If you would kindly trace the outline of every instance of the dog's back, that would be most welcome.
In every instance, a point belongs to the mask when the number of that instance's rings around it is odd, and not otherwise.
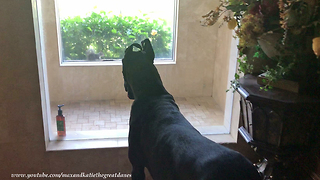
[[[142,50],[138,52],[133,52],[133,45],[126,50],[126,54],[123,60],[123,72],[125,83],[125,88],[128,93],[128,97],[135,100],[132,106],[130,118],[129,143],[129,158],[133,168],[132,173],[132,179],[137,180],[141,180],[145,179],[144,170],[146,166],[154,180],[259,180],[260,176],[254,166],[244,157],[238,153],[214,142],[201,135],[184,117],[180,112],[178,107],[173,98],[166,90],[163,85],[157,70],[153,64],[154,54],[151,44],[149,40],[144,40],[141,45],[133,44]]]
[[[137,133],[140,138],[139,142],[142,154],[144,159],[139,159],[139,161],[144,161],[145,165],[148,169],[154,180],[257,180],[261,178],[252,164],[245,158],[237,152],[215,143],[201,135],[184,117],[180,112],[172,96],[166,95],[135,101],[132,106],[130,123],[131,133]],[[129,157],[132,159],[136,157]]]

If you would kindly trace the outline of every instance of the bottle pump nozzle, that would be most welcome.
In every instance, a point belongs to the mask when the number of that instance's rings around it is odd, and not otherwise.
[[[65,106],[64,105],[63,103],[62,105],[58,105],[58,109],[59,107],[58,111],[58,115],[62,115],[62,112],[61,107]]]

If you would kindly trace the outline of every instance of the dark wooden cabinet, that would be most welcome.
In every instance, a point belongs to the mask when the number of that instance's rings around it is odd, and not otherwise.
[[[277,168],[281,168],[285,169],[291,163],[296,163],[296,160],[302,157],[314,155],[318,156],[317,152],[320,142],[320,97],[302,95],[284,90],[275,89],[264,91],[258,83],[256,77],[251,75],[247,75],[241,78],[237,87],[237,91],[241,96],[240,107],[241,105],[241,120],[243,125],[239,130],[240,134],[252,147],[256,149],[257,153],[263,157],[268,163],[269,168],[265,168],[266,164],[259,164],[263,167],[262,171],[269,169],[265,179],[271,178],[267,176],[273,176],[274,179],[282,179],[274,175]],[[281,175],[283,179],[288,179],[289,176]]]

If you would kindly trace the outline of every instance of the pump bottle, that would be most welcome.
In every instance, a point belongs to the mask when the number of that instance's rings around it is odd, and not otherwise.
[[[66,136],[66,130],[65,121],[65,117],[62,113],[61,107],[65,106],[64,105],[63,103],[62,105],[58,105],[58,115],[56,116],[57,126],[57,132],[58,136]]]

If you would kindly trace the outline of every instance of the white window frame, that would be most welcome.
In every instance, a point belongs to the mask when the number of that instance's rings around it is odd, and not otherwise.
[[[118,65],[122,65],[121,59],[115,59],[111,61],[85,61],[73,60],[75,61],[69,60],[67,61],[63,60],[62,41],[60,27],[60,18],[58,8],[58,2],[55,0],[56,21],[57,27],[58,42],[59,56],[60,66],[101,66]],[[174,0],[174,9],[173,26],[172,30],[173,34],[172,51],[172,59],[170,58],[163,59],[159,58],[155,58],[154,63],[155,64],[176,64],[177,37],[178,11],[178,1],[180,0]]]
[[[32,0],[33,13],[36,44],[38,65],[42,107],[45,138],[46,150],[49,151],[72,150],[79,149],[108,148],[123,147],[128,147],[127,132],[123,135],[119,136],[115,134],[109,138],[100,139],[96,134],[94,135],[89,135],[85,138],[81,138],[81,133],[74,134],[75,139],[66,140],[57,138],[50,138],[50,126],[51,118],[50,101],[46,67],[46,58],[45,43],[43,37],[41,14],[37,7],[37,4],[41,3],[41,0]],[[240,107],[239,105],[240,95],[229,91],[226,96],[226,100],[224,120],[224,125],[220,126],[216,126],[207,130],[207,133],[203,133],[204,136],[218,143],[237,143]],[[232,80],[236,71],[237,65],[237,57],[238,53],[237,46],[239,40],[232,38],[231,43],[231,47],[229,59],[229,66],[228,83]]]

